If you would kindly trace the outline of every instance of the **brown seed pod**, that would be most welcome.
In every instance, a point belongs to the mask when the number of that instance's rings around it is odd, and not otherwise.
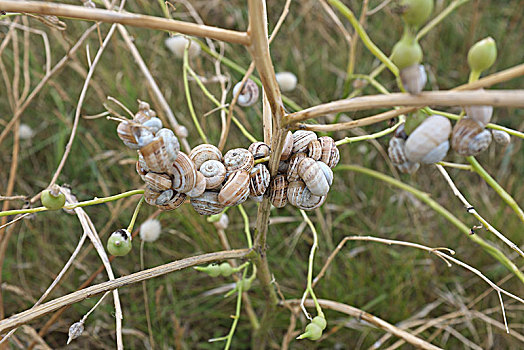
[[[308,150],[307,148],[308,156],[308,157],[313,159],[317,161],[321,159],[322,153],[322,146],[319,140],[312,140],[308,145]]]
[[[309,189],[306,186],[304,182],[299,180],[299,181],[290,182],[288,186],[288,193],[287,191],[288,202],[294,206],[304,210],[311,210],[315,209],[319,207],[325,202],[326,196],[319,196],[313,195]]]
[[[474,156],[486,150],[490,144],[492,139],[491,133],[487,130],[484,129],[483,125],[476,120],[468,117],[464,117],[458,121],[453,129],[452,140],[452,147],[457,153],[463,156]]]
[[[405,143],[405,139],[394,137],[390,139],[388,150],[388,154],[392,162],[401,172],[406,173],[414,173],[419,168],[420,164],[418,163],[413,163],[408,161],[405,155],[404,147]]]
[[[209,160],[213,160],[222,161],[222,154],[220,150],[216,146],[209,144],[201,144],[192,150],[189,155],[190,159],[194,162],[196,168],[198,171],[203,163]]]
[[[201,196],[192,198],[190,201],[194,209],[201,215],[212,215],[220,213],[225,207],[218,200],[218,192],[205,191]]]
[[[248,79],[245,83],[238,97],[237,102],[238,105],[245,107],[253,105],[257,102],[259,95],[259,89],[257,84],[252,80]],[[239,92],[241,85],[241,81],[234,86],[233,91],[234,96]]]
[[[333,174],[331,170],[324,162],[316,161],[311,158],[304,158],[299,164],[298,169],[298,173],[300,177],[305,183],[307,187],[308,187],[312,194],[319,196],[324,196],[328,193],[333,180]]]
[[[323,136],[318,139],[322,147],[322,154],[320,160],[326,164],[331,168],[335,167],[338,163],[340,159],[339,151],[334,141],[331,137],[327,136]]]
[[[249,196],[249,188],[250,176],[249,172],[242,170],[236,171],[230,175],[225,183],[221,189],[218,196],[218,200],[222,205],[227,206],[232,206],[237,205],[247,200]]]
[[[307,152],[307,148],[310,142],[314,140],[318,140],[316,134],[312,131],[302,130],[298,130],[293,133],[293,146],[292,153],[305,152]]]
[[[255,160],[267,157],[270,155],[270,147],[266,144],[263,142],[255,142],[250,145],[248,149],[253,155]]]
[[[256,197],[264,194],[268,187],[270,182],[270,174],[267,168],[264,164],[258,164],[251,170],[250,177],[250,195]]]
[[[206,180],[206,189],[215,189],[219,188],[225,179],[226,175],[226,169],[224,165],[220,161],[214,160],[210,160],[205,162],[204,162],[200,168],[200,171],[204,176]]]
[[[172,184],[172,182],[170,176],[166,174],[160,174],[152,172],[150,172],[145,175],[143,179],[148,187],[154,190],[154,191],[161,192],[171,188]]]
[[[162,192],[156,200],[155,205],[162,210],[167,211],[176,209],[182,205],[185,202],[186,196],[185,194],[174,191],[171,189]]]
[[[284,175],[277,175],[272,181],[270,186],[269,193],[270,201],[275,207],[280,208],[284,207],[287,203],[287,191],[288,183]]]
[[[281,156],[280,161],[284,161],[290,158],[292,153],[293,147],[293,134],[290,130],[288,132],[285,139]]]
[[[203,174],[199,171],[197,171],[197,179],[195,187],[191,190],[186,193],[187,196],[192,197],[197,197],[201,195],[202,195],[206,188],[206,179]]]
[[[189,192],[191,190],[195,187],[197,180],[197,172],[196,168],[194,164],[184,152],[179,152],[177,159],[173,162],[167,172],[173,176],[173,182],[172,187],[175,191],[183,193]]]
[[[244,170],[248,172],[253,168],[254,164],[254,159],[253,154],[246,149],[242,148],[236,148],[238,149],[233,149],[227,152],[224,156],[223,162],[226,168],[228,174],[232,173],[238,170]]]
[[[299,179],[298,166],[301,161],[307,157],[306,153],[296,153],[291,157],[287,171],[287,179],[289,182],[296,181]]]

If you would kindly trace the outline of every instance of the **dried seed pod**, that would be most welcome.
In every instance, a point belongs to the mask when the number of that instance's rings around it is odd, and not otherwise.
[[[268,168],[263,164],[258,164],[251,170],[250,177],[250,195],[254,197],[259,196],[264,194],[269,185],[270,181],[270,174]]]
[[[172,182],[170,176],[166,174],[160,174],[152,172],[150,172],[145,175],[143,179],[148,187],[155,191],[160,192],[164,191],[172,187]]]
[[[183,152],[179,152],[177,159],[173,162],[167,172],[173,176],[173,183],[172,187],[175,191],[184,193],[188,192],[194,188],[197,182],[197,170],[194,164],[188,156]]]
[[[493,107],[491,106],[466,106],[465,109],[467,117],[468,117],[477,121],[484,127],[490,122],[493,112]]]
[[[331,168],[335,167],[338,163],[340,159],[340,154],[335,142],[331,137],[327,136],[323,136],[318,139],[322,147],[322,154],[320,160],[321,161],[326,164]]]
[[[249,196],[249,188],[250,176],[249,172],[242,170],[236,171],[231,174],[221,189],[219,193],[218,198],[219,203],[225,206],[232,206],[237,205],[247,200]]]
[[[405,155],[410,162],[417,163],[424,163],[428,164],[440,161],[444,158],[449,148],[449,141],[448,141],[451,131],[451,122],[446,118],[439,115],[432,115],[422,122],[409,136],[405,144]]]
[[[306,185],[313,194],[319,196],[324,196],[328,193],[333,180],[333,174],[331,170],[324,162],[316,161],[311,158],[305,158],[298,164],[298,173],[301,179],[304,181]]]
[[[280,160],[283,161],[289,159],[292,153],[293,147],[293,133],[290,131],[288,131],[284,143]]]
[[[413,163],[408,161],[405,155],[405,149],[404,151],[405,144],[405,140],[397,137],[394,137],[390,139],[388,150],[389,157],[394,165],[403,173],[414,173],[419,168],[420,164],[418,163]]]
[[[238,149],[233,149],[227,152],[224,156],[223,162],[226,168],[228,174],[238,170],[244,170],[248,172],[253,168],[254,164],[254,159],[253,154],[246,149],[242,148],[236,148]]]
[[[427,76],[423,65],[415,64],[402,69],[401,69],[399,73],[404,87],[409,93],[414,94],[419,94],[423,89],[426,84],[427,80]]]
[[[284,175],[277,175],[272,181],[269,191],[269,195],[271,203],[276,207],[280,208],[284,207],[287,203],[287,191],[288,183]]]
[[[464,116],[462,119],[458,121],[453,129],[452,144],[453,149],[459,154],[463,156],[474,156],[486,150],[491,142],[492,138],[491,133],[487,130],[485,130],[482,124],[476,120]]]
[[[320,160],[322,155],[322,146],[319,140],[312,140],[308,145],[308,150],[307,148],[308,153],[308,157],[313,159],[316,160]]]
[[[304,182],[299,180],[300,181],[294,181],[289,183],[288,188],[287,197],[290,204],[304,210],[311,210],[315,209],[319,207],[325,202],[326,196],[317,196],[311,193],[311,192]]]
[[[248,149],[253,155],[255,160],[267,157],[270,155],[270,147],[266,144],[263,142],[255,142],[250,145]]]
[[[226,169],[224,165],[220,161],[214,160],[209,160],[204,162],[200,168],[200,171],[204,176],[206,180],[206,189],[214,189],[218,188],[222,184],[225,179],[226,175]]]
[[[218,200],[218,192],[205,191],[201,196],[192,198],[190,201],[194,209],[201,215],[212,215],[220,213],[225,207],[225,206],[221,204]]]
[[[196,168],[198,171],[203,163],[209,160],[213,160],[222,161],[222,154],[220,150],[216,146],[209,144],[201,144],[196,147],[191,151],[189,155],[190,159],[194,162]]]
[[[245,107],[253,105],[257,102],[259,95],[259,89],[257,84],[253,80],[249,79],[245,83],[238,97],[237,102],[238,105]],[[234,86],[233,91],[233,96],[236,96],[239,92],[241,85],[241,81]]]
[[[309,143],[314,140],[318,140],[316,134],[312,131],[302,130],[298,130],[293,133],[293,146],[292,153],[306,152]]]
[[[192,197],[197,197],[201,195],[202,195],[206,188],[206,183],[207,185],[206,179],[203,174],[199,171],[197,171],[197,179],[195,187],[191,190],[186,193],[187,196]]]
[[[160,195],[162,193],[158,192],[157,192],[148,187],[146,187],[144,191],[144,201],[150,205],[156,205],[156,201]]]
[[[156,206],[162,210],[167,211],[176,209],[181,206],[184,202],[186,198],[186,194],[182,193],[169,189],[170,190],[163,191],[158,197],[155,202]]]
[[[298,166],[301,161],[307,157],[306,153],[296,153],[291,157],[287,171],[287,179],[289,182],[296,181],[299,179]]]
[[[504,146],[508,145],[510,143],[511,139],[510,135],[505,131],[501,130],[492,129],[492,135],[495,142]]]
[[[161,173],[166,172],[170,169],[172,163],[177,159],[180,147],[178,141],[171,130],[167,129],[161,129],[156,135],[152,142],[140,148],[139,154],[142,155],[147,167],[153,171]]]

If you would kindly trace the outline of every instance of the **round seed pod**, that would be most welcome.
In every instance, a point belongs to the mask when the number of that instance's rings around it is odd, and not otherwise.
[[[320,160],[321,161],[326,164],[331,168],[335,167],[338,163],[340,159],[339,151],[334,141],[331,137],[327,136],[323,136],[318,139],[322,147],[322,154]]]
[[[487,37],[474,44],[470,49],[468,53],[468,63],[472,71],[481,72],[490,68],[494,63],[496,59],[497,55],[497,51],[496,44],[493,38]]]
[[[199,171],[197,171],[197,179],[195,187],[191,190],[186,193],[187,196],[192,197],[197,197],[201,195],[202,195],[206,188],[206,183],[207,185],[206,179],[203,174]]]
[[[418,42],[412,39],[404,38],[398,42],[394,45],[392,52],[392,56],[391,58],[394,64],[401,70],[405,68],[413,65],[418,64],[422,61],[423,54],[422,49]]]
[[[490,143],[491,143],[492,137],[490,132],[484,129],[483,125],[477,121],[468,117],[464,117],[458,121],[453,129],[452,140],[452,147],[457,153],[463,156],[473,156],[482,152],[488,148]]]
[[[212,215],[220,213],[225,207],[225,206],[221,204],[218,200],[218,192],[205,191],[201,196],[197,197],[191,198],[191,203],[194,209],[201,215]]]
[[[223,162],[226,168],[227,173],[229,174],[235,171],[240,170],[244,170],[248,172],[253,168],[254,164],[254,159],[253,154],[246,149],[242,148],[236,148],[238,149],[233,149],[227,152],[224,156]]]
[[[160,174],[152,172],[148,172],[143,178],[144,181],[148,187],[157,192],[161,192],[171,188],[172,184],[172,182],[170,176],[166,174]]]
[[[419,163],[413,163],[408,161],[405,155],[404,147],[405,145],[405,140],[397,137],[394,137],[390,139],[388,150],[389,157],[394,165],[403,173],[413,173],[417,171],[420,165]]]
[[[267,189],[270,183],[270,174],[268,168],[263,164],[258,164],[251,170],[250,177],[250,185],[249,183],[250,191],[250,195],[255,197],[263,195]]]
[[[177,159],[173,162],[167,172],[173,176],[172,182],[173,180],[172,188],[177,192],[185,193],[188,192],[194,188],[197,182],[197,172],[196,168],[194,164],[187,155],[183,152],[179,152]]]
[[[224,165],[220,162],[216,160],[209,160],[204,162],[200,168],[200,172],[202,173],[206,180],[206,189],[214,189],[219,188],[225,179],[226,175],[226,169]]]
[[[131,251],[132,247],[132,237],[129,231],[123,229],[119,229],[111,234],[108,240],[107,245],[107,250],[111,255],[118,256],[122,256],[126,255]]]
[[[287,171],[287,179],[289,182],[296,181],[299,179],[298,166],[301,161],[307,157],[306,153],[296,153],[291,157]]]
[[[433,0],[402,0],[400,3],[401,7],[402,15],[403,20],[408,24],[417,28],[426,22],[433,10]]]
[[[328,193],[333,180],[333,173],[329,167],[325,163],[314,160],[310,158],[304,158],[299,164],[298,169],[298,173],[300,177],[305,183],[307,187],[308,187],[312,194],[319,196],[324,196]]]
[[[139,235],[142,241],[151,242],[152,242],[156,241],[159,237],[161,233],[161,229],[162,229],[160,221],[156,219],[149,219],[145,221],[140,225],[139,234]]]
[[[220,161],[222,160],[222,154],[220,150],[216,146],[209,144],[201,144],[196,147],[190,152],[189,157],[194,163],[197,170],[200,170],[201,165],[205,162],[209,160],[213,160]]]
[[[253,155],[255,160],[267,157],[270,155],[270,147],[266,144],[263,142],[255,142],[250,145],[248,149]]]
[[[308,145],[308,157],[313,159],[316,160],[320,160],[320,159],[322,155],[322,146],[319,140],[312,140]]]
[[[511,139],[510,135],[505,131],[501,130],[492,129],[492,135],[495,142],[504,146],[508,145],[510,143]]]
[[[302,130],[298,130],[293,133],[293,147],[292,152],[295,153],[303,152],[307,152],[307,149],[310,142],[314,140],[318,140],[316,134],[312,131]]]
[[[254,105],[258,101],[259,93],[259,89],[257,84],[252,80],[248,79],[245,83],[239,95],[237,100],[237,104],[241,106],[246,107]],[[233,91],[233,96],[236,96],[238,94],[241,87],[241,81],[234,86]]]
[[[41,198],[41,202],[43,206],[50,210],[56,210],[60,209],[65,205],[66,199],[64,194],[60,190],[59,186],[55,185],[48,189],[42,191]]]
[[[287,196],[289,203],[296,207],[300,209],[307,210],[311,210],[319,208],[324,202],[327,196],[319,196],[313,195],[303,181],[299,180],[300,181],[294,181],[289,183],[288,187]]]
[[[419,64],[415,64],[402,69],[401,69],[399,73],[404,87],[406,91],[412,94],[419,94],[423,89],[426,84],[427,80],[427,75],[425,71],[424,66]]]
[[[271,182],[269,193],[269,197],[271,202],[275,207],[280,208],[284,207],[287,203],[287,189],[288,183],[284,175],[277,175]]]
[[[248,199],[249,195],[249,188],[250,176],[249,172],[243,170],[239,170],[234,172],[230,175],[218,194],[218,200],[222,205],[227,206],[234,206],[240,204]]]
[[[293,147],[293,141],[294,141],[292,132],[288,130],[288,132],[285,139],[281,156],[280,160],[283,161],[289,159],[292,153]]]
[[[429,117],[410,134],[405,144],[405,153],[406,157],[410,162],[417,163],[424,163],[428,164],[440,161],[444,158],[449,148],[449,141],[448,141],[451,131],[451,122],[446,118],[439,115],[433,115]]]

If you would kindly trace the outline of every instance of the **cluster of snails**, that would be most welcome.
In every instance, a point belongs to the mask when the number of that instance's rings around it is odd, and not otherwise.
[[[314,132],[304,131],[288,132],[283,149],[278,174],[272,178],[265,163],[270,153],[270,147],[262,142],[255,142],[247,149],[239,148],[230,150],[224,154],[216,147],[210,144],[202,144],[196,147],[188,154],[181,151],[177,138],[171,130],[162,127],[162,123],[147,103],[140,102],[138,111],[132,120],[123,121],[118,125],[117,132],[120,139],[130,148],[138,151],[136,170],[146,184],[144,196],[146,202],[163,210],[172,210],[178,208],[188,198],[194,209],[201,215],[211,215],[221,213],[224,208],[240,204],[250,198],[260,202],[264,194],[268,196],[275,207],[282,207],[289,203],[301,209],[312,210],[322,205],[333,181],[333,173],[331,169],[339,162],[339,152],[333,139],[329,137],[318,137]]]

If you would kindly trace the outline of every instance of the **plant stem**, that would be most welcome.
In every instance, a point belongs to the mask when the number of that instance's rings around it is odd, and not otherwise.
[[[374,139],[384,136],[396,130],[399,126],[405,122],[405,121],[406,120],[402,119],[401,120],[391,127],[376,133],[365,135],[353,137],[344,137],[346,138],[340,140],[335,143],[338,146],[350,143],[367,140]]]
[[[129,225],[127,229],[128,232],[132,232],[133,230],[134,225],[139,212],[144,201],[144,196],[142,196],[139,201],[135,209],[131,220]]]

